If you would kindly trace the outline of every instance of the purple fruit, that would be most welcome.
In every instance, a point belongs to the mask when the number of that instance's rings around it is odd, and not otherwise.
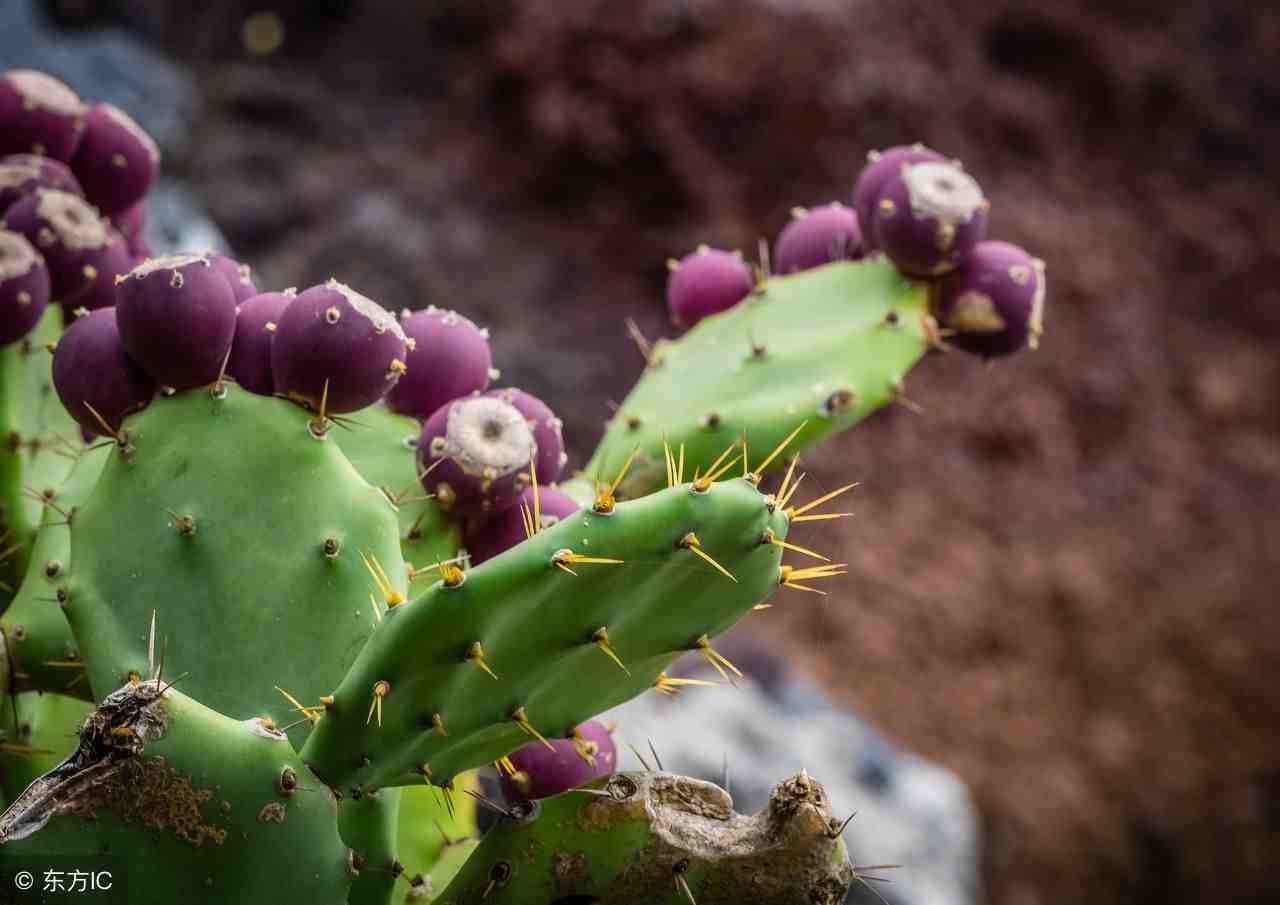
[[[58,341],[53,355],[52,372],[54,387],[65,408],[87,433],[95,435],[104,429],[90,410],[90,405],[113,430],[118,430],[124,416],[144,408],[154,395],[155,383],[126,353],[118,329],[116,308],[103,308],[83,315],[74,320]]]
[[[110,220],[116,228],[129,242],[132,248],[134,240],[140,238],[146,225],[146,206],[145,201],[140,201],[124,210],[111,216]]]
[[[213,268],[205,255],[180,255],[150,259],[131,270],[118,283],[116,291],[119,330],[124,347],[146,372],[161,385],[179,390],[215,382],[221,373],[231,347],[236,321],[236,303],[226,280]]]
[[[989,358],[1011,354],[1027,346],[1035,348],[1041,335],[1046,282],[1043,261],[1033,258],[1022,248],[1007,242],[991,240],[980,243],[958,267],[939,281],[934,292],[935,312],[941,324],[955,333],[947,341],[974,354]]]
[[[285,309],[295,298],[296,292],[292,290],[281,292],[264,293],[249,298],[239,305],[231,354],[227,366],[227,374],[248,391],[261,395],[274,395],[275,386],[271,365],[272,339],[278,322]]]
[[[8,345],[27,335],[40,319],[50,299],[50,280],[43,258],[30,242],[21,234],[0,229],[0,345]]]
[[[413,343],[408,352],[407,371],[387,396],[387,406],[394,411],[424,420],[447,402],[485,389],[489,383],[492,363],[487,330],[480,329],[470,320],[452,311],[432,308],[402,315],[401,326]]]
[[[143,199],[156,177],[160,162],[160,152],[155,142],[130,116],[111,104],[102,103],[91,106],[84,117],[84,131],[71,164],[87,196],[107,216],[122,212]]]
[[[908,275],[923,278],[936,276],[951,270],[963,260],[984,236],[989,205],[978,183],[956,163],[927,161],[903,164],[899,174],[886,180],[876,206],[875,218],[871,226],[879,246],[899,270]]]
[[[210,253],[208,257],[213,268],[223,276],[231,287],[237,304],[257,295],[259,291],[253,281],[250,267],[224,255]]]
[[[84,126],[85,107],[75,92],[58,79],[44,73],[27,69],[15,69],[0,75],[0,154],[35,154],[69,162],[76,151]]]
[[[151,247],[140,234],[134,237],[126,239],[128,248],[133,264],[135,267],[150,258],[154,257]]]
[[[807,210],[800,208],[793,209],[793,219],[781,232],[775,244],[773,267],[774,273],[783,274],[814,268],[837,260],[854,260],[862,256],[860,229],[854,212],[837,201],[824,206]]]
[[[520,495],[515,505],[493,515],[468,534],[466,546],[473,565],[477,565],[523,542],[527,536],[521,506],[527,506],[530,514],[535,510],[533,487],[527,487]],[[581,508],[577,502],[565,494],[550,486],[538,486],[539,529],[549,527]]]
[[[537,450],[533,429],[524,413],[505,399],[491,393],[475,395],[446,403],[425,422],[419,441],[418,454],[419,472],[432,468],[423,478],[424,488],[435,495],[442,508],[465,515],[499,512],[515,504],[530,482],[529,463]]]
[[[944,161],[944,156],[921,144],[895,146],[879,151],[872,150],[867,156],[868,162],[857,178],[853,193],[853,206],[857,220],[862,229],[862,246],[865,254],[879,247],[871,227],[877,202],[886,182],[890,177],[898,174],[903,164],[930,161]]]
[[[548,739],[551,749],[539,741],[531,742],[511,754],[509,759],[517,772],[513,775],[501,774],[501,785],[507,802],[542,799],[584,786],[596,779],[612,774],[616,770],[617,748],[606,726],[595,720],[590,720],[575,728],[573,739]]]
[[[57,189],[78,195],[83,195],[80,185],[67,164],[50,158],[24,154],[13,154],[0,159],[0,215],[19,199],[41,188]]]
[[[25,235],[44,257],[50,273],[52,297],[59,302],[71,302],[92,283],[98,273],[125,266],[121,247],[115,244],[118,235],[83,198],[68,192],[54,189],[37,189],[34,193],[19,199],[4,214],[4,227]]]
[[[109,243],[101,249],[87,254],[82,260],[81,274],[88,282],[72,296],[62,299],[65,306],[90,310],[114,306],[116,302],[115,288],[118,277],[131,271],[136,264],[127,242],[114,229],[110,229]]]
[[[752,274],[739,253],[713,249],[703,245],[679,261],[669,261],[668,266],[670,271],[666,291],[667,304],[672,321],[678,326],[691,327],[706,316],[729,309],[746,297],[753,287]]]
[[[512,405],[523,414],[533,432],[537,453],[536,459],[537,479],[538,483],[553,483],[558,480],[567,460],[562,435],[562,422],[547,405],[535,396],[516,388],[502,388],[485,394],[500,398]]]
[[[376,303],[333,279],[323,285],[304,290],[286,309],[278,324],[272,344],[272,367],[277,391],[319,410],[327,389],[326,411],[336,413],[351,412],[366,407],[386,395],[405,370],[406,338],[394,316]]]

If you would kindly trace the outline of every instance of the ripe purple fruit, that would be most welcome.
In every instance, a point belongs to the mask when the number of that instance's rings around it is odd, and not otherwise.
[[[406,314],[401,317],[401,328],[415,342],[406,359],[407,370],[387,396],[387,407],[400,414],[425,419],[447,402],[485,389],[490,379],[492,360],[487,331],[478,328],[472,321],[452,311],[433,308]]]
[[[126,210],[144,197],[157,176],[160,162],[160,152],[155,142],[130,116],[111,104],[102,103],[91,106],[84,117],[84,130],[72,161],[72,167],[86,194],[105,215],[110,216]]]
[[[121,341],[115,308],[103,308],[83,315],[74,320],[57,342],[53,355],[52,376],[55,389],[65,408],[88,434],[97,434],[104,429],[92,412],[97,412],[112,430],[118,430],[124,417],[146,406],[154,394],[156,384],[127,354]]]
[[[752,274],[739,253],[715,249],[703,245],[679,261],[668,261],[669,273],[666,291],[667,304],[673,324],[689,328],[708,315],[729,309],[746,297],[753,287]]]
[[[419,441],[418,462],[424,486],[445,510],[467,515],[499,512],[514,505],[530,482],[529,465],[537,450],[534,431],[524,413],[507,400],[491,393],[474,395],[446,403],[425,422]]]
[[[118,277],[130,271],[136,264],[126,240],[113,229],[109,229],[108,244],[99,250],[86,254],[82,261],[81,274],[87,281],[79,291],[67,298],[62,299],[65,306],[90,310],[114,306],[116,302],[115,289]]]
[[[127,252],[113,242],[119,236],[83,198],[65,191],[53,189],[37,189],[34,193],[19,199],[4,214],[4,227],[25,235],[44,257],[50,273],[52,297],[57,301],[70,302],[90,285],[99,273],[126,267]]]
[[[124,210],[111,216],[112,223],[117,229],[132,245],[134,240],[141,236],[146,224],[146,206],[145,201],[140,201]]]
[[[1035,348],[1041,334],[1046,281],[1043,261],[1034,258],[1021,248],[1008,242],[991,240],[980,243],[958,267],[939,281],[934,291],[934,308],[940,323],[954,332],[948,342],[974,354],[989,358],[1011,354],[1027,346]]]
[[[944,156],[921,144],[895,146],[879,151],[870,151],[867,156],[868,161],[857,178],[853,193],[853,205],[857,220],[862,230],[862,246],[865,253],[879,247],[872,226],[876,203],[886,182],[890,177],[899,174],[902,164],[929,161],[944,161]]]
[[[467,534],[466,545],[472,564],[476,565],[494,557],[524,541],[527,537],[522,507],[527,507],[531,514],[535,511],[534,487],[527,487],[520,495],[515,505],[493,515]],[[537,503],[539,530],[551,526],[581,508],[575,500],[553,487],[539,485]]]
[[[261,395],[273,395],[275,387],[271,366],[272,341],[277,324],[286,307],[292,302],[296,294],[293,290],[277,293],[264,293],[251,297],[239,305],[231,354],[227,364],[227,374],[248,391]]]
[[[83,195],[81,187],[67,164],[50,158],[24,154],[14,154],[0,158],[0,215],[19,199],[41,188],[52,188],[78,195]]]
[[[809,269],[839,260],[853,260],[862,256],[861,235],[855,212],[836,201],[824,206],[807,210],[798,207],[792,211],[793,218],[781,232],[775,244],[773,263],[774,273],[783,274]]]
[[[323,398],[326,412],[340,413],[360,410],[386,395],[405,370],[406,338],[394,316],[376,303],[333,279],[323,285],[304,290],[288,305],[278,324],[272,344],[272,369],[277,390],[320,411]]]
[[[532,431],[537,449],[536,462],[538,483],[553,483],[558,480],[567,460],[562,435],[562,422],[547,405],[535,396],[516,388],[502,388],[485,394],[502,399],[515,407],[524,416]]]
[[[84,127],[85,106],[73,90],[61,81],[45,73],[27,69],[15,69],[0,75],[0,154],[20,153],[46,156],[65,162],[72,160]]]
[[[617,756],[616,746],[607,728],[600,721],[590,720],[577,727],[571,739],[548,739],[551,748],[539,741],[529,743],[511,754],[509,759],[516,770],[514,775],[501,774],[501,782],[504,795],[509,802],[542,799],[584,786],[594,780],[611,774],[616,770]]]
[[[899,173],[886,180],[876,206],[875,218],[871,226],[879,246],[899,270],[908,275],[922,278],[940,275],[956,267],[984,236],[989,205],[978,183],[956,163],[925,161],[903,164]]]
[[[260,293],[253,281],[250,266],[223,255],[210,253],[208,257],[213,268],[225,278],[231,288],[237,305]]]
[[[0,345],[6,345],[26,336],[41,318],[50,298],[50,286],[49,275],[42,256],[26,238],[18,233],[0,230]]]
[[[137,266],[119,280],[116,289],[118,325],[124,347],[152,378],[162,385],[179,390],[214,382],[220,375],[233,341],[236,319],[236,307],[231,288],[204,255],[180,255],[150,259]]]

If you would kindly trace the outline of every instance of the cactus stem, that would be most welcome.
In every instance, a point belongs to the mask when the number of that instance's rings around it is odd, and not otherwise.
[[[528,719],[525,710],[523,706],[519,706],[512,713],[511,718],[528,734],[539,741],[550,750],[554,752],[555,748],[532,724]]]
[[[388,608],[404,603],[406,599],[393,585],[390,578],[373,552],[361,552],[360,556],[363,563],[371,575]]]
[[[474,663],[495,680],[500,680],[496,674],[485,661],[483,647],[479,641],[475,641],[468,646],[465,655],[466,660]]]
[[[679,546],[692,552],[731,580],[737,582],[736,577],[702,549],[696,536],[693,532],[689,532],[680,539]]]
[[[300,712],[308,719],[315,723],[320,719],[322,707],[318,705],[308,706],[303,704],[294,696],[284,689],[278,686],[274,686],[276,691],[292,704],[294,710]]]
[[[805,419],[794,430],[783,439],[755,469],[745,476],[754,483],[758,485],[765,471],[769,466],[795,439],[808,423]],[[783,488],[785,488],[789,476],[784,482]],[[793,458],[791,469],[795,464],[795,458]],[[779,496],[784,490],[779,489]],[[790,468],[787,474],[790,475]]]
[[[372,699],[368,715],[366,721],[366,726],[370,723],[376,714],[377,720],[377,724],[380,728],[382,724],[382,700],[390,690],[390,684],[384,680],[379,680],[374,685],[372,689]]]
[[[821,496],[800,507],[785,508],[784,512],[789,519],[793,519],[797,516],[801,516],[820,505],[838,496],[859,485],[860,482],[853,482]]]
[[[630,672],[611,645],[607,629],[608,628],[603,625],[592,633],[591,641],[610,658],[626,675],[630,676]]]
[[[639,446],[635,446],[613,482],[607,485],[597,481],[595,498],[592,508],[597,514],[608,514],[612,513],[616,501],[615,494],[618,487],[630,469],[639,451]]]
[[[703,635],[695,643],[695,647],[709,664],[731,685],[736,684],[734,678],[730,676],[726,669],[738,678],[743,678],[743,673],[725,657],[714,649],[707,636]]]
[[[784,541],[776,537],[772,528],[766,528],[762,537],[761,543],[776,545],[788,550],[810,556],[825,562],[830,562],[830,558],[810,549]]]

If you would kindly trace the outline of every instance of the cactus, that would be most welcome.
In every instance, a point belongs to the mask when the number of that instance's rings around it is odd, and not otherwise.
[[[287,895],[311,903],[737,902],[836,903],[856,878],[821,786],[803,774],[780,784],[761,815],[738,816],[723,789],[663,772],[617,774],[608,730],[588,719],[636,695],[710,682],[670,677],[664,670],[685,651],[701,655],[729,685],[740,675],[713,639],[784,587],[809,591],[843,567],[786,539],[793,524],[848,515],[819,508],[848,487],[795,504],[798,453],[904,395],[903,378],[928,349],[948,343],[988,358],[1033,345],[1041,330],[1044,266],[1018,247],[981,239],[988,207],[974,179],[920,145],[886,150],[859,177],[851,206],[825,205],[790,224],[775,245],[779,276],[732,253],[700,248],[673,267],[666,300],[685,337],[641,345],[648,365],[582,473],[557,486],[565,458],[559,418],[537,398],[496,381],[486,332],[455,312],[406,313],[401,319],[335,279],[299,293],[260,291],[243,264],[214,254],[133,260],[159,153],[132,121],[35,72],[0,75],[1,164],[0,329],[0,488],[0,583],[14,599],[0,621],[0,690],[8,695],[0,757],[8,808],[0,816],[3,853],[122,853],[140,868],[130,902],[268,903]],[[503,820],[476,840],[477,769],[492,763],[506,774]],[[79,740],[68,755],[59,749],[77,723]],[[783,554],[824,560],[802,568]]]

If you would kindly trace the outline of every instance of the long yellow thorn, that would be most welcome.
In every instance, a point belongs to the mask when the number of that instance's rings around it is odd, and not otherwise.
[[[667,482],[667,488],[675,487],[675,475],[674,462],[672,454],[666,435],[664,433],[663,438],[663,448]]]
[[[495,767],[500,775],[514,776],[517,770],[514,764],[508,756],[504,756],[495,761]]]
[[[390,690],[390,684],[384,680],[378,680],[374,685],[372,691],[373,697],[366,721],[366,726],[374,719],[375,712],[377,717],[377,724],[380,728],[382,724],[382,699]]]
[[[739,441],[734,440],[707,469],[705,474],[699,477],[700,468],[696,470],[694,483],[695,489],[704,490],[723,472],[716,473],[726,458],[736,449]],[[736,457],[723,469],[726,470],[736,462]]]
[[[390,608],[405,602],[406,598],[395,588],[384,568],[372,552],[367,553],[361,552],[360,557],[366,568],[370,573],[379,591]]]
[[[687,686],[695,686],[716,687],[718,683],[711,681],[700,679],[676,677],[671,677],[664,672],[659,674],[654,683],[654,687],[658,692],[669,695],[677,695],[681,688]]]
[[[775,495],[775,499],[780,501],[786,499],[790,499],[788,495],[790,483],[799,459],[798,454],[791,458],[790,464],[784,476],[784,478]]]
[[[752,472],[755,476],[755,483],[758,483],[767,467],[783,452],[803,429],[807,424],[807,419],[799,425],[785,438],[779,444]]]
[[[696,641],[696,646],[702,655],[720,674],[730,685],[735,683],[725,671],[726,668],[739,678],[743,678],[743,673],[729,660],[713,648],[707,636],[703,635]]]
[[[496,674],[489,666],[485,660],[483,648],[480,642],[476,641],[471,644],[467,649],[465,657],[468,661],[473,662],[489,675],[495,680],[500,680]]]
[[[296,710],[300,712],[314,723],[320,719],[320,714],[316,712],[322,709],[319,705],[309,707],[303,704],[294,696],[279,686],[275,686],[275,690],[283,696],[293,705]]]
[[[630,469],[639,451],[638,445],[631,452],[615,479],[609,484],[603,485],[597,481],[596,496],[593,505],[593,510],[598,513],[606,514],[613,511],[615,503],[615,494],[618,487]]]
[[[765,529],[764,536],[764,542],[776,545],[788,550],[810,556],[825,562],[831,562],[830,558],[807,548],[784,541],[778,538],[770,527]]]
[[[431,721],[434,731],[441,736],[448,736],[443,719],[440,713],[433,713]]]
[[[533,526],[533,515],[526,503],[521,503],[520,509],[522,521],[522,525],[527,539],[531,539],[536,532]]]
[[[685,448],[683,442],[680,446],[676,480],[677,484],[682,484],[683,482],[684,467],[685,463]]]
[[[737,578],[711,556],[702,549],[696,536],[693,532],[688,532],[680,542],[680,546],[691,551],[731,580],[737,582]]]
[[[607,629],[603,625],[592,634],[592,642],[610,658],[626,675],[630,676],[630,672],[611,645]]]
[[[839,512],[841,513],[813,514],[797,516],[790,519],[791,523],[797,523],[811,521],[819,521],[843,518],[852,516],[853,512]]]
[[[511,717],[526,733],[539,741],[550,750],[554,752],[555,748],[531,723],[528,719],[524,707],[522,706],[516,708]]]
[[[801,515],[822,504],[838,496],[859,485],[860,482],[853,482],[819,497],[800,507],[786,509],[786,515],[790,518]]]
[[[531,532],[530,536],[537,533],[541,530],[541,521],[540,494],[536,470],[536,455],[531,455],[530,462],[530,471],[533,503],[533,507],[531,521]]]
[[[580,555],[570,549],[566,548],[555,552],[551,559],[552,564],[575,576],[579,574],[568,566],[575,564],[623,564],[624,560],[609,558]]]

